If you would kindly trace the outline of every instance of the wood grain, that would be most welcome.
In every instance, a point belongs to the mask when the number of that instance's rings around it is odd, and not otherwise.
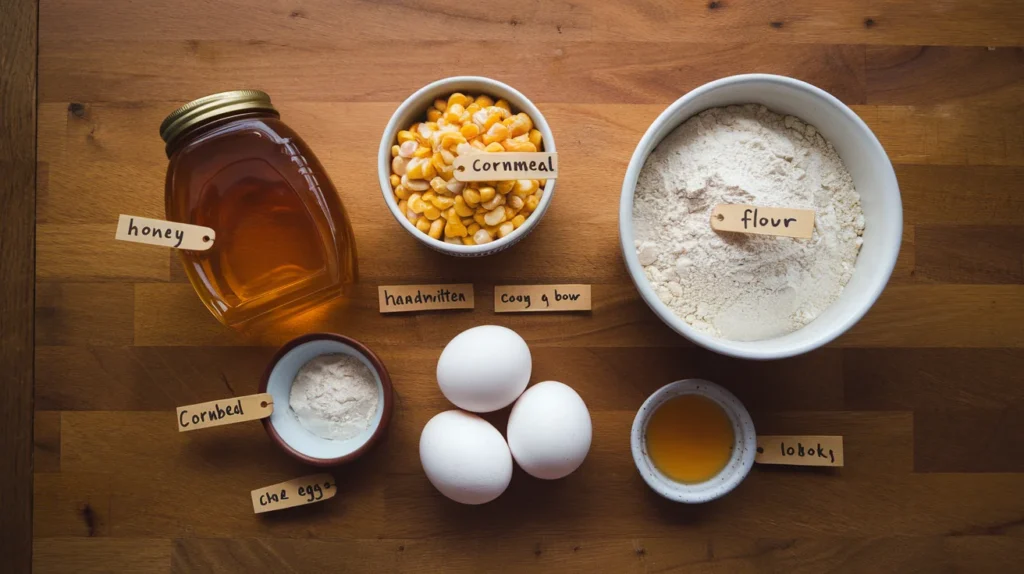
[[[39,7],[38,108],[33,107],[24,75],[0,77],[5,112],[0,150],[29,167],[3,189],[3,365],[21,365],[21,378],[4,385],[3,426],[0,454],[35,458],[33,483],[22,465],[1,492],[21,495],[22,506],[2,505],[3,544],[15,544],[37,572],[484,572],[1012,572],[1024,562],[1024,385],[1024,106],[1024,9],[1017,0],[914,2],[908,0],[612,2],[608,0],[459,4],[439,0],[246,2],[42,0]],[[629,157],[652,120],[680,95],[712,79],[743,72],[776,72],[809,81],[835,94],[870,125],[894,163],[904,202],[904,240],[890,285],[866,317],[835,343],[804,356],[768,363],[739,361],[702,350],[673,333],[641,301],[620,259],[617,201]],[[221,327],[199,302],[173,253],[111,240],[118,213],[162,217],[165,156],[156,128],[167,113],[191,98],[239,86],[267,89],[289,125],[302,134],[330,173],[354,223],[362,279],[352,296],[271,326],[236,332]],[[452,259],[423,248],[398,228],[381,201],[375,165],[381,131],[400,100],[432,79],[469,72],[510,82],[538,104],[556,135],[563,175],[544,223],[514,249],[480,260]],[[557,379],[577,388],[593,413],[593,448],[580,470],[562,481],[538,482],[517,469],[506,494],[484,507],[461,507],[441,497],[424,477],[418,458],[418,434],[430,416],[451,407],[435,383],[435,363],[446,341],[463,329],[486,322],[520,331],[532,348],[534,381]],[[340,491],[332,501],[254,517],[249,490],[313,472],[272,445],[257,422],[180,435],[175,429],[175,406],[253,393],[276,346],[297,335],[318,330],[340,331],[370,345],[388,367],[398,393],[389,435],[363,459],[335,471]],[[747,404],[759,433],[844,435],[847,461],[842,470],[759,468],[731,495],[707,505],[683,507],[658,498],[640,480],[627,449],[630,424],[643,399],[666,383],[691,376],[720,382]],[[493,285],[520,283],[592,283],[591,314],[493,315]],[[474,311],[381,317],[377,285],[437,281],[475,283],[478,305]],[[35,42],[32,3],[19,2],[20,24]],[[34,366],[35,425],[6,413],[30,412]],[[508,409],[486,416],[504,430]],[[8,268],[24,273],[26,285],[8,281]]]
[[[35,265],[34,246],[36,169],[36,68],[38,7],[36,0],[13,0],[0,3],[0,209],[3,215],[0,225],[0,374],[0,459],[3,465],[0,480],[0,551],[6,568],[13,572],[29,571],[32,562],[33,404],[33,306]]]

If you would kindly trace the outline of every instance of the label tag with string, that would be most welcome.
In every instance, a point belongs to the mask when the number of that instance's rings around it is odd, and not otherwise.
[[[839,467],[844,466],[843,445],[843,436],[762,436],[758,435],[756,439],[757,447],[755,457],[755,462],[761,464]]]
[[[261,513],[314,503],[333,498],[337,492],[337,485],[332,475],[327,473],[320,473],[290,480],[251,491],[251,497],[254,513]]]
[[[177,409],[178,432],[183,432],[246,421],[256,420],[268,417],[273,413],[273,396],[268,393],[256,394],[230,398],[179,407]]]
[[[719,204],[713,208],[711,216],[711,226],[713,230],[801,238],[811,238],[815,223],[815,210],[778,208],[739,204]]]
[[[208,227],[120,214],[115,239],[120,240],[194,251],[204,251],[212,248],[215,238],[215,231]]]
[[[508,152],[492,153],[482,152],[467,154],[456,157],[453,163],[455,180],[466,182],[516,180],[525,179],[557,179],[557,152]]]

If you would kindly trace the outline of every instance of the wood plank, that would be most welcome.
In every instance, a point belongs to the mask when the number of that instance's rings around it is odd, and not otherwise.
[[[38,405],[34,415],[33,450],[33,472],[60,472],[61,439],[61,418],[59,412],[39,410]]]
[[[1021,51],[1013,48],[928,46],[868,46],[865,53],[867,104],[910,105],[964,103],[977,105],[1016,106],[1024,96],[1024,68],[1021,64]]]
[[[983,166],[896,165],[895,169],[902,197],[905,225],[935,225],[946,224],[969,225],[1019,225],[1024,219],[1024,193],[1020,192],[1024,174],[1024,167]]]
[[[0,150],[0,202],[4,220],[0,228],[0,356],[0,371],[3,375],[0,391],[0,455],[4,468],[0,475],[0,555],[4,557],[4,565],[13,572],[30,571],[32,555],[33,425],[33,320],[35,259],[34,255],[35,203],[36,120],[38,23],[38,3],[34,0],[17,0],[0,4]]]
[[[915,275],[920,279],[945,283],[982,284],[1024,284],[1024,226],[967,226],[927,225],[917,226],[915,234]]]
[[[916,472],[975,472],[979,473],[1012,472],[1019,473],[1024,472],[1024,444],[1020,439],[1024,431],[1024,406],[1019,403],[988,409],[921,409],[914,412],[914,468]]]
[[[131,284],[77,283],[42,283],[37,286],[35,306],[35,342],[40,345],[126,345],[132,343],[134,292]]]
[[[150,37],[156,40],[228,39],[241,40],[271,36],[288,43],[299,44],[308,41],[311,33],[369,42],[382,39],[401,40],[414,37],[427,41],[448,41],[453,25],[465,30],[467,40],[528,43],[546,39],[672,43],[680,38],[699,38],[707,42],[735,42],[737,38],[764,44],[822,42],[888,44],[987,45],[1022,45],[1021,16],[1013,0],[990,0],[982,11],[966,0],[951,0],[940,5],[896,0],[843,0],[824,4],[811,2],[738,4],[700,0],[666,3],[612,3],[599,1],[536,3],[493,7],[465,7],[453,13],[445,3],[431,0],[399,5],[307,0],[296,7],[247,5],[247,18],[228,29],[215,24],[236,18],[234,4],[213,7],[191,2],[158,2],[153,8],[165,14],[168,25],[148,36],[139,31],[150,29],[151,12],[126,0],[112,3],[109,11],[91,10],[84,0],[65,0],[44,4],[42,18],[46,24],[43,45],[49,48],[63,38],[77,42],[98,37],[127,41]],[[205,18],[194,22],[190,17],[202,9]]]
[[[37,281],[72,281],[85,282],[108,281],[167,281],[171,277],[165,248],[144,246],[113,240],[113,227],[109,224],[64,224],[58,225],[42,224],[37,227]]]
[[[947,408],[989,410],[1020,403],[1024,398],[1024,386],[1017,384],[1020,378],[1020,365],[1024,363],[1024,349],[965,349],[935,348],[929,349],[843,349],[843,374],[846,408],[858,410],[935,410]]]
[[[116,564],[118,572],[135,574],[156,573],[165,573],[171,570],[173,545],[171,540],[161,539],[61,538],[43,538],[38,540],[33,555],[33,571],[39,573],[62,573],[72,571],[82,574],[101,573],[110,572],[111,565]]]
[[[403,67],[392,72],[366,74],[367,68],[382,71],[394,69],[393,41],[315,40],[308,38],[297,44],[241,41],[184,41],[174,42],[85,40],[73,51],[65,41],[45,46],[41,54],[41,101],[89,103],[128,101],[187,101],[232,85],[257,86],[283,101],[323,101],[400,102],[418,88],[440,77],[459,75],[462,55],[479,47],[478,41],[452,41],[447,37],[428,51],[412,51],[403,55]],[[796,77],[818,85],[851,103],[864,103],[863,46],[813,46],[734,44],[718,45],[679,42],[655,44],[595,42],[575,43],[550,42],[522,43],[504,58],[474,64],[473,74],[499,78],[516,87],[536,102],[607,103],[613,102],[668,103],[699,85],[720,77],[753,71],[771,72]],[[332,62],[308,57],[308,53],[345,54],[345,58]],[[290,73],[284,76],[265,64],[270,61],[288,62]],[[158,65],[165,73],[155,77],[147,70]]]

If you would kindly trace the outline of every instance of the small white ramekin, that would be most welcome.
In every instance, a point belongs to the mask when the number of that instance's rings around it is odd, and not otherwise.
[[[385,202],[398,223],[414,237],[429,248],[451,255],[468,257],[489,255],[507,249],[522,239],[534,229],[546,211],[552,200],[556,179],[548,179],[537,208],[520,227],[505,237],[482,245],[457,245],[434,239],[415,228],[399,210],[393,194],[390,182],[391,168],[391,148],[397,141],[397,133],[418,121],[424,121],[427,111],[436,99],[457,92],[477,95],[482,94],[507,100],[514,111],[522,111],[530,116],[536,129],[541,132],[545,152],[556,152],[552,131],[542,113],[527,97],[507,84],[489,78],[476,76],[458,76],[438,80],[423,87],[411,95],[396,109],[382,135],[378,157],[379,182]]]
[[[694,504],[707,502],[719,498],[736,488],[748,475],[753,465],[756,451],[756,435],[751,417],[746,409],[734,395],[719,385],[700,379],[687,379],[668,384],[655,392],[643,403],[634,420],[631,431],[631,451],[638,470],[649,487],[664,498],[678,502]],[[695,394],[708,398],[722,407],[732,423],[735,440],[732,455],[726,466],[714,477],[702,483],[688,484],[674,481],[659,470],[651,460],[646,447],[646,429],[652,414],[665,402],[675,397],[689,394]]]
[[[795,356],[825,345],[846,331],[862,318],[881,294],[895,265],[902,238],[902,203],[895,173],[884,149],[866,124],[848,107],[832,95],[808,83],[782,76],[763,74],[746,74],[719,79],[694,89],[668,107],[653,123],[639,142],[628,165],[621,191],[619,221],[621,246],[628,270],[643,299],[659,318],[675,331],[697,344],[716,352],[745,359],[775,359]],[[852,277],[837,301],[806,326],[783,336],[764,340],[740,342],[714,337],[692,327],[660,300],[646,276],[634,246],[633,208],[634,194],[638,176],[649,155],[666,135],[691,117],[709,108],[750,103],[761,104],[778,113],[795,116],[812,125],[833,145],[849,171],[860,196],[865,220],[863,242]]]

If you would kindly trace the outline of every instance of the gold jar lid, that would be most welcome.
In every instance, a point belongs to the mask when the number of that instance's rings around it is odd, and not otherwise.
[[[191,129],[224,116],[244,111],[261,110],[276,112],[267,93],[257,90],[235,90],[210,95],[192,101],[175,110],[164,119],[160,127],[160,135],[166,144],[166,150],[169,158],[171,148],[178,138]]]

